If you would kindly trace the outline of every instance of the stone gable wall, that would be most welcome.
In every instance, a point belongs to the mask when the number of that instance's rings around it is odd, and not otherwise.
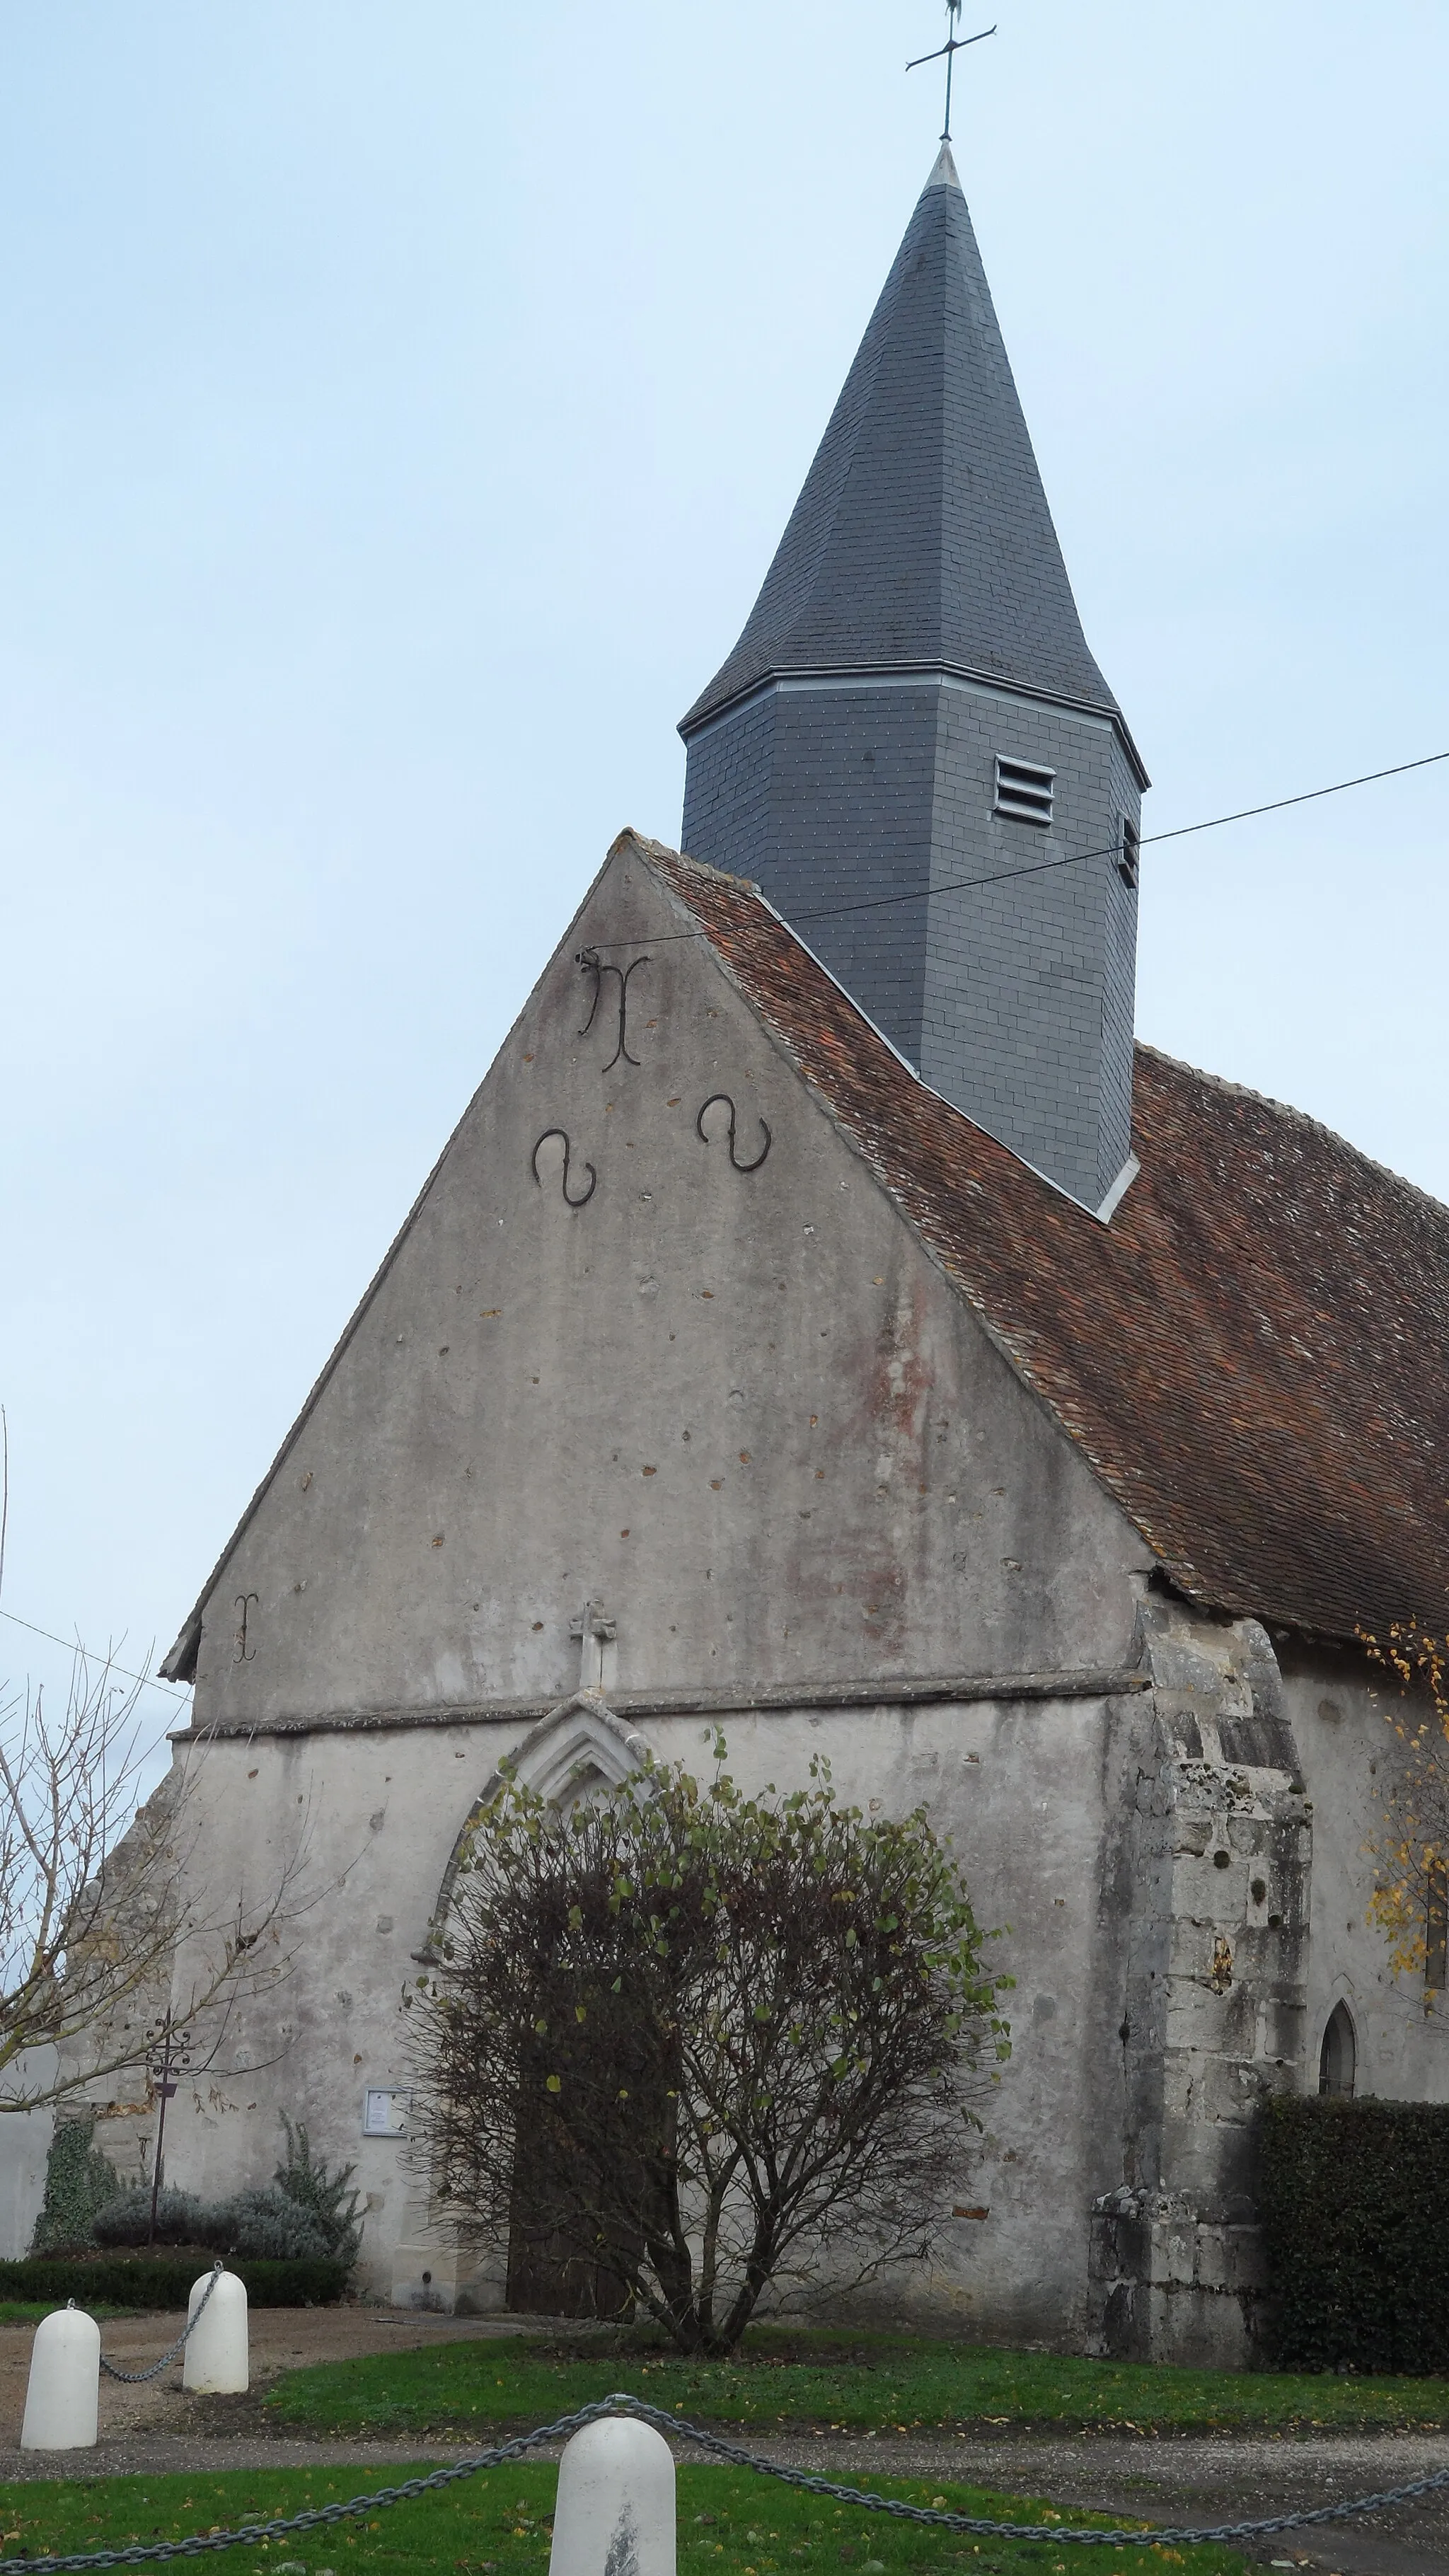
[[[614,859],[531,998],[209,1591],[198,1662],[197,1723],[556,1700],[577,1684],[583,1605],[602,1605],[616,1625],[610,1685],[626,1690],[784,1687],[918,1675],[1120,1666],[1133,1639],[1130,1575],[1149,1552],[927,1257],[917,1238],[649,872],[624,854]],[[618,974],[596,979],[577,955],[593,946],[608,965],[630,966],[625,1055],[619,1051]]]

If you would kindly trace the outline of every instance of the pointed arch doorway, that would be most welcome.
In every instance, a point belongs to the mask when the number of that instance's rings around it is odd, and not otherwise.
[[[1335,2004],[1325,2027],[1320,2050],[1319,2094],[1339,2098],[1351,2098],[1355,2091],[1357,2064],[1357,2041],[1353,2019],[1346,2003],[1341,1999]]]
[[[632,2312],[635,2286],[625,2270],[602,2256],[584,2235],[572,2233],[561,2214],[570,2203],[568,2162],[575,2151],[539,2081],[536,2098],[520,2100],[516,2128],[516,2168],[507,2253],[505,2306],[514,2313],[616,2320]],[[561,1813],[638,1771],[652,1751],[645,1737],[616,1717],[600,1693],[584,1690],[555,1709],[530,1732],[512,1758],[511,1773]],[[445,1871],[429,1947],[441,1945],[460,1860],[477,1819],[502,1787],[502,1774],[495,1771],[471,1809]],[[570,2018],[571,2008],[559,1998],[558,2021]]]

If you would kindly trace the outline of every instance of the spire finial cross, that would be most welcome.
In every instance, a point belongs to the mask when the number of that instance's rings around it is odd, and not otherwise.
[[[907,70],[944,57],[946,64],[945,112],[942,142],[949,143],[951,139],[951,103],[954,54],[997,32],[995,25],[969,38],[960,39],[956,32],[963,0],[947,0],[949,28],[948,39],[944,46],[907,64]]]

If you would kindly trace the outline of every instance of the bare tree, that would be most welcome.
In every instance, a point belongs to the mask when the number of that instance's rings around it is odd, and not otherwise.
[[[461,1864],[442,1953],[407,1996],[414,2019],[416,2153],[440,2210],[477,2241],[510,2240],[515,2283],[538,2260],[572,2268],[573,2303],[621,2314],[637,2301],[684,2350],[729,2353],[769,2284],[858,2281],[885,2261],[926,2252],[977,2117],[970,2104],[1010,2047],[999,1994],[959,1871],[922,1810],[899,1822],[838,1804],[825,1762],[812,1762],[810,1788],[748,1800],[724,1772],[722,1739],[714,1779],[703,1789],[680,1767],[649,1766],[619,1790],[561,1816],[510,1782],[480,1819]]]
[[[144,1805],[136,1802],[154,1748],[136,1717],[139,1689],[76,1651],[65,1703],[57,1714],[41,1688],[0,1701],[0,2111],[29,2110],[87,2090],[101,2077],[136,2068],[148,2087],[146,2017],[165,2007],[177,2023],[211,2022],[213,2054],[232,2001],[285,1973],[284,1929],[294,1911],[298,1853],[256,1898],[242,1888],[211,1909],[190,1868],[196,1828],[186,1772],[174,1766]],[[183,1987],[172,1993],[179,1960]]]
[[[137,1805],[143,1780],[158,1749],[137,1716],[143,1682],[74,1648],[68,1690],[58,1714],[42,1687],[0,1694],[0,2112],[27,2111],[85,2093],[100,2078],[136,2069],[149,2107],[154,2088],[148,2021],[202,2026],[205,2062],[214,2063],[236,2001],[266,1989],[288,1971],[286,1932],[308,1901],[297,1890],[306,1828],[262,1892],[247,1888],[243,1870],[224,1901],[213,1906],[195,1879],[197,1770],[174,1765],[147,1801]],[[0,1584],[8,1519],[8,1445],[0,1412]]]

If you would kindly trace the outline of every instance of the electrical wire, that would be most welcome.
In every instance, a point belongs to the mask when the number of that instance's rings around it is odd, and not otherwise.
[[[1437,754],[1424,756],[1307,791],[1189,825],[1144,836],[1145,840],[1156,842],[1174,839],[1332,795],[1449,760],[1449,750]]]
[[[1122,843],[1116,843],[982,875],[846,903],[792,912],[788,926],[837,917],[862,910],[884,908],[944,893],[991,886],[1105,858],[1120,858]],[[1314,801],[1449,760],[1446,750],[1183,826],[1140,836],[1139,847],[1186,837]],[[651,942],[651,948],[708,935],[703,930],[659,934]],[[635,941],[593,942],[596,947],[636,945]]]
[[[109,1654],[94,1653],[75,1638],[68,1639],[46,1630],[8,1610],[0,1609],[0,1617],[42,1638],[85,1656],[88,1661],[129,1680],[183,1702],[189,1700],[189,1693],[183,1689],[147,1675],[134,1672],[115,1663]]]
[[[43,1629],[0,1607],[0,1617],[74,1653],[79,1652],[91,1663],[115,1672],[121,1677],[185,1702],[188,1692],[147,1675],[139,1674],[115,1664],[109,1654],[102,1656],[91,1653],[76,1637],[68,1640]],[[8,1414],[0,1405],[0,1586],[3,1582],[6,1542],[8,1529],[9,1485]]]
[[[1199,834],[1449,761],[1447,750],[1182,826],[1141,836],[1139,848]],[[923,889],[794,913],[792,922],[814,921],[921,899],[922,893],[936,894],[990,886],[1104,858],[1120,857],[1121,844],[1115,844]],[[114,1664],[110,1658],[91,1655],[89,1660],[103,1664],[124,1678],[183,1701],[189,1696],[184,1690]],[[0,1617],[50,1642],[76,1650],[78,1645],[0,1608]],[[706,935],[702,930],[661,934],[652,941],[653,947]],[[3,1523],[0,1519],[0,1546],[3,1550]],[[622,945],[635,943],[613,942],[598,945]]]

